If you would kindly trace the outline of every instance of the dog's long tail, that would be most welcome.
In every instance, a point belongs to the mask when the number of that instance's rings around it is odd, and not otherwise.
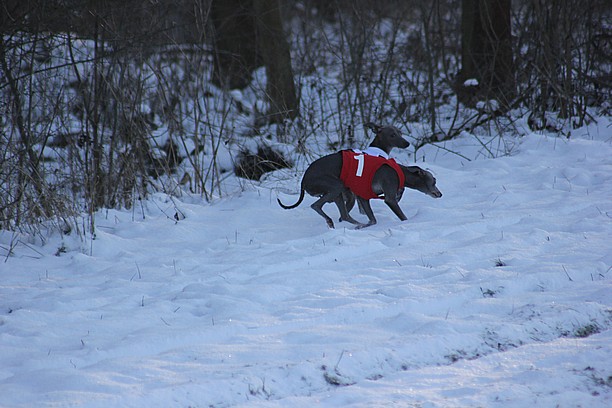
[[[303,200],[305,195],[305,192],[304,188],[301,188],[300,196],[298,200],[295,204],[291,205],[286,205],[281,202],[280,199],[277,198],[277,200],[280,206],[284,209],[291,209],[295,208],[300,205]]]

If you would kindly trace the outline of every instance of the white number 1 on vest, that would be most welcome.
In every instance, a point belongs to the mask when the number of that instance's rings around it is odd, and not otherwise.
[[[358,165],[356,173],[357,178],[358,177],[362,177],[364,168],[364,155],[362,154],[360,155],[358,155],[354,156],[354,159],[358,161]]]

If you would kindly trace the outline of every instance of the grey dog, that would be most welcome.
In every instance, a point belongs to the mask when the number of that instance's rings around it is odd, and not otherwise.
[[[343,160],[341,151],[317,159],[308,167],[302,179],[300,197],[294,205],[284,205],[278,198],[278,203],[282,208],[289,209],[297,207],[303,200],[306,192],[310,195],[321,197],[310,206],[324,218],[330,228],[334,228],[334,224],[331,218],[321,209],[324,204],[334,202],[340,213],[340,221],[346,221],[361,227],[366,226],[350,216],[346,205],[346,201],[354,203],[353,195],[340,178]],[[409,146],[409,142],[403,138],[400,131],[392,126],[382,126],[369,122],[364,125],[373,131],[376,135],[369,148],[378,149],[388,155],[394,147],[405,148]]]
[[[398,202],[401,198],[403,191],[402,187],[406,187],[417,190],[434,198],[439,198],[443,195],[436,186],[436,179],[430,172],[417,166],[407,166],[399,165],[405,178],[403,186],[399,186],[399,181],[395,170],[388,166],[382,166],[375,174],[372,183],[372,190],[379,195],[384,195],[384,202],[397,216],[400,220],[405,221],[407,218],[399,206]],[[370,221],[366,224],[358,225],[357,228],[361,228],[376,224],[376,219],[374,216],[369,200],[355,195],[352,192],[345,196],[345,200],[347,211],[351,210],[354,204],[356,198],[361,213],[365,213]]]

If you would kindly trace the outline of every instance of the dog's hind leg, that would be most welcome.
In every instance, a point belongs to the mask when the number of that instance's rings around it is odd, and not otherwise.
[[[346,221],[358,225],[364,225],[354,219],[348,214],[343,197],[342,190],[335,189],[332,191],[326,193],[311,205],[311,208],[314,210],[324,218],[329,228],[334,228],[334,224],[331,218],[323,211],[322,207],[324,204],[334,202],[338,208],[340,213],[340,221]]]
[[[311,205],[311,208],[314,210],[324,218],[329,228],[334,228],[334,224],[332,219],[323,211],[322,206],[328,202],[334,201],[331,197],[331,193],[326,193]]]

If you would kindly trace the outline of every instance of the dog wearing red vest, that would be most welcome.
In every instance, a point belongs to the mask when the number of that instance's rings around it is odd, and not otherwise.
[[[404,186],[416,188],[406,184],[406,174],[410,175],[409,180],[414,183],[413,174],[404,166],[400,166],[387,156],[394,147],[405,148],[409,146],[409,142],[402,137],[400,131],[392,126],[381,126],[370,122],[365,125],[377,135],[370,145],[364,152],[356,151],[342,151],[319,158],[308,167],[301,182],[300,198],[294,205],[285,205],[278,199],[278,203],[282,208],[289,209],[296,208],[303,200],[306,192],[311,195],[321,197],[310,206],[325,219],[328,226],[334,229],[334,224],[331,218],[323,211],[322,206],[326,203],[334,202],[340,213],[340,221],[346,221],[356,225],[360,228],[375,224],[376,222],[368,200],[373,197],[382,198],[400,219],[406,220],[397,202]],[[360,207],[368,216],[369,220],[368,224],[360,223],[350,216],[349,212],[355,201],[355,193]],[[344,167],[345,162],[349,167]]]
[[[310,206],[326,220],[328,227],[335,228],[332,220],[322,209],[323,204],[334,202],[340,213],[340,221],[346,221],[361,227],[366,226],[350,216],[346,207],[346,201],[354,200],[353,192],[340,180],[343,162],[342,152],[338,152],[317,159],[308,167],[302,179],[299,199],[294,205],[284,205],[278,198],[278,203],[282,208],[289,209],[296,208],[303,200],[306,192],[312,196],[321,197]],[[364,125],[375,133],[375,138],[370,144],[369,148],[381,153],[388,157],[388,155],[394,147],[405,148],[409,146],[409,142],[403,138],[400,131],[392,126],[382,126],[369,122]]]
[[[307,169],[301,183],[300,197],[294,205],[285,205],[277,198],[279,205],[286,209],[296,208],[303,200],[306,192],[311,195],[321,197],[310,206],[325,219],[328,226],[334,228],[333,220],[323,211],[322,207],[325,203],[334,202],[340,213],[340,221],[346,221],[355,224],[360,229],[377,223],[369,202],[369,198],[382,198],[402,222],[407,219],[399,206],[398,202],[401,197],[404,187],[415,189],[436,198],[442,197],[442,193],[436,188],[436,181],[431,173],[416,166],[401,166],[387,156],[393,148],[406,148],[410,143],[402,137],[400,131],[392,126],[382,126],[371,123],[364,124],[375,133],[376,137],[365,151],[342,151],[316,159]],[[369,220],[367,224],[360,223],[350,216],[349,212],[353,207],[356,199],[360,210],[367,215]]]
[[[397,166],[384,165],[379,167],[376,171],[372,179],[372,186],[371,191],[375,198],[383,199],[385,203],[396,215],[400,220],[405,221],[407,218],[399,206],[399,201],[401,198],[405,187],[417,190],[434,198],[441,198],[442,194],[436,185],[436,179],[430,172],[417,166],[404,166],[400,164],[396,164]],[[377,222],[370,204],[370,200],[361,195],[356,192],[351,191],[350,194],[345,195],[345,205],[349,213],[356,199],[359,206],[360,212],[367,215],[369,220],[367,224],[356,228],[361,228],[373,225]],[[403,180],[403,184],[400,184],[398,178]],[[398,168],[401,173],[398,173]]]

